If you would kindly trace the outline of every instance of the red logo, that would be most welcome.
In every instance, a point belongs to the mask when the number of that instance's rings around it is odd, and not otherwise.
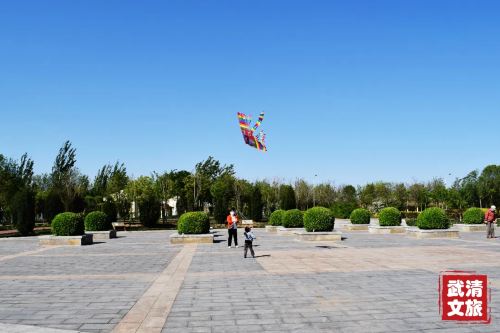
[[[442,320],[449,321],[453,321],[488,324],[492,322],[489,310],[490,296],[488,285],[488,280],[486,275],[479,275],[474,272],[454,271],[441,272],[439,284],[440,300],[440,311],[442,316]]]

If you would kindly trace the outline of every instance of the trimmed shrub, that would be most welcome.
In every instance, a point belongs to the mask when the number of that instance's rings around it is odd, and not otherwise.
[[[181,215],[177,224],[177,229],[179,234],[207,234],[210,230],[210,226],[209,217],[206,213],[202,212],[188,212]]]
[[[369,211],[365,209],[361,208],[357,208],[359,209],[356,209],[351,213],[350,218],[352,224],[369,224],[370,222],[370,218],[371,216]]]
[[[481,208],[469,208],[464,212],[463,217],[463,223],[468,224],[482,224],[484,220],[484,215]]]
[[[84,222],[81,216],[78,214],[70,212],[65,212],[57,215],[53,219],[51,224],[52,234],[59,236],[75,236],[84,234]]]
[[[407,226],[416,226],[416,222],[418,220],[415,218],[407,218],[405,219]]]
[[[275,210],[270,216],[269,220],[269,224],[273,226],[281,226],[282,224],[283,217],[285,213],[285,211],[283,210]]]
[[[307,210],[304,214],[304,226],[307,232],[314,232],[314,231],[318,232],[325,231],[329,232],[333,231],[335,218],[331,210],[323,207],[314,207]]]
[[[436,207],[426,209],[421,213],[417,219],[417,227],[421,229],[448,229],[450,224],[449,220],[444,210]]]
[[[85,228],[85,230],[90,231],[107,231],[111,229],[112,227],[111,223],[108,220],[107,216],[104,212],[98,211],[93,211],[88,214],[85,218],[84,222]]]
[[[282,221],[282,225],[286,228],[302,228],[304,225],[303,217],[304,213],[298,209],[292,209],[287,211],[283,214]]]
[[[400,211],[396,208],[392,207],[388,207],[383,209],[379,212],[379,220],[380,226],[397,226],[401,225],[401,215]]]

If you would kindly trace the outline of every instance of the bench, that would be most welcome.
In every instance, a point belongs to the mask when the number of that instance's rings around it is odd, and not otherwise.
[[[126,227],[124,222],[112,222],[113,229],[116,231],[119,231],[116,229],[120,228],[124,231],[126,231]]]
[[[246,227],[245,226],[253,227],[253,220],[243,220],[242,222],[242,226]]]

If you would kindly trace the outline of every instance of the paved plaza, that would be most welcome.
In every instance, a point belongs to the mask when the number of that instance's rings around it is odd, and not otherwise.
[[[243,247],[228,249],[225,230],[218,231],[214,245],[170,245],[169,236],[174,231],[142,232],[119,232],[119,238],[85,247],[40,247],[36,238],[0,239],[0,332],[60,332],[64,331],[95,332],[353,332],[499,332],[500,239],[486,241],[484,233],[462,233],[460,239],[416,240],[400,235],[372,235],[367,232],[343,232],[343,242],[297,242],[291,237],[267,233],[262,229],[255,229],[257,259],[243,259]],[[492,325],[463,325],[441,322],[438,308],[438,277],[442,270],[475,270],[489,276],[492,295]],[[242,229],[238,238],[243,244]]]

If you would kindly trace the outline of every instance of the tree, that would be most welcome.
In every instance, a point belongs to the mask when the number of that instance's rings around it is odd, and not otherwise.
[[[93,195],[105,197],[119,193],[122,190],[124,190],[129,181],[129,178],[127,174],[126,168],[123,163],[116,162],[114,165],[108,164],[104,165],[101,169],[99,169],[94,180],[92,190]]]
[[[358,190],[359,195],[360,203],[363,208],[369,209],[373,204],[376,199],[375,186],[373,182],[362,187]]]
[[[484,168],[481,174],[478,179],[478,187],[480,199],[481,207],[485,206],[486,207],[492,205],[498,204],[500,201],[500,165],[489,165]]]
[[[250,204],[250,216],[252,220],[257,221],[261,220],[262,218],[263,209],[262,194],[260,189],[259,186],[255,185],[256,186],[253,186]]]
[[[116,162],[112,168],[108,181],[106,189],[106,194],[111,195],[116,194],[125,189],[129,181],[129,179],[125,165],[122,163]]]
[[[326,183],[322,183],[314,187],[313,192],[314,190],[315,196],[316,206],[321,206],[326,208],[330,207],[334,204],[336,196],[335,189],[331,184]]]
[[[292,186],[290,185],[281,185],[280,190],[280,209],[287,210],[293,209],[297,208],[295,196],[295,192]]]
[[[147,176],[142,176],[129,182],[126,187],[124,192],[131,201],[134,202],[134,213],[133,218],[135,219],[138,215],[141,222],[149,225],[157,223],[157,218],[153,223],[152,221],[156,215],[156,211],[158,211],[158,219],[160,212],[160,201],[156,194],[154,187],[154,182],[152,178]]]
[[[76,188],[77,186],[77,181],[80,175],[75,167],[76,161],[76,149],[72,147],[71,141],[66,141],[60,149],[58,155],[57,155],[52,169],[52,173],[51,177],[53,182],[53,187],[59,195],[64,206],[65,211],[70,211],[74,199],[75,199],[77,192]]]
[[[142,224],[147,227],[154,227],[158,221],[160,217],[160,204],[158,200],[153,191],[147,191],[139,198],[138,203],[139,210],[140,214],[139,218]]]
[[[482,207],[482,204],[480,198],[479,192],[478,171],[474,170],[466,176],[460,180],[460,186],[459,188],[461,195],[464,199],[469,207],[477,206]]]
[[[207,160],[197,163],[193,177],[193,186],[194,208],[197,209],[203,208],[204,204],[212,204],[211,186],[221,175],[226,174],[234,175],[234,165],[222,165],[210,155]]]
[[[380,204],[381,202],[381,207],[387,207],[391,206],[392,200],[392,195],[391,186],[389,183],[383,182],[378,182],[374,184],[375,188],[375,193],[376,199]]]
[[[18,162],[0,155],[0,209],[3,215],[8,214],[15,227],[21,235],[28,235],[33,232],[35,217],[35,195],[33,183],[33,168],[34,162],[25,153]],[[7,208],[4,211],[3,207]]]
[[[34,190],[30,186],[26,186],[17,191],[12,201],[12,209],[14,225],[18,231],[21,235],[26,236],[32,234],[35,226],[35,194]]]
[[[230,208],[231,201],[235,195],[234,190],[234,186],[235,180],[232,174],[226,173],[221,176],[212,184],[211,189],[211,196],[213,197],[214,207],[214,216],[215,220],[219,223],[224,223],[228,212]]]
[[[182,214],[186,212],[190,206],[192,211],[194,207],[193,195],[192,197],[193,191],[189,191],[187,184],[193,184],[190,182],[191,178],[191,175],[188,171],[182,170],[172,172],[171,176],[172,180],[172,189],[171,193],[177,200],[176,206],[178,214]],[[191,206],[188,205],[191,201]]]
[[[275,210],[279,203],[277,193],[268,181],[264,180],[265,181],[257,181],[255,184],[256,187],[258,187],[261,193],[263,202],[263,208],[264,216],[269,217],[274,210]]]
[[[393,191],[393,205],[401,211],[407,209],[409,196],[408,195],[408,191],[406,187],[403,183],[399,183],[394,186]]]
[[[337,201],[333,204],[332,209],[334,216],[340,218],[349,218],[352,211],[358,207],[356,195],[356,189],[352,185],[348,185],[340,188],[339,193],[339,197]]]
[[[161,215],[163,218],[163,223],[166,223],[167,215],[167,201],[172,197],[173,183],[174,183],[173,178],[173,173],[175,172],[174,170],[169,172],[165,172],[161,175],[154,173],[154,186],[157,197],[161,200]]]
[[[302,210],[306,210],[309,208],[311,201],[313,190],[312,186],[309,184],[303,179],[297,179],[295,183],[295,190],[297,207]]]
[[[241,179],[235,179],[234,184],[234,205],[237,211],[244,216],[250,215],[250,204],[252,193],[252,186],[247,180]]]
[[[448,198],[448,191],[444,182],[442,178],[435,178],[427,184],[428,193],[430,202],[436,206],[440,208],[445,208],[445,204]]]
[[[415,183],[410,186],[408,190],[409,200],[412,201],[417,211],[423,211],[427,206],[429,199],[428,191],[425,185],[420,183]]]

